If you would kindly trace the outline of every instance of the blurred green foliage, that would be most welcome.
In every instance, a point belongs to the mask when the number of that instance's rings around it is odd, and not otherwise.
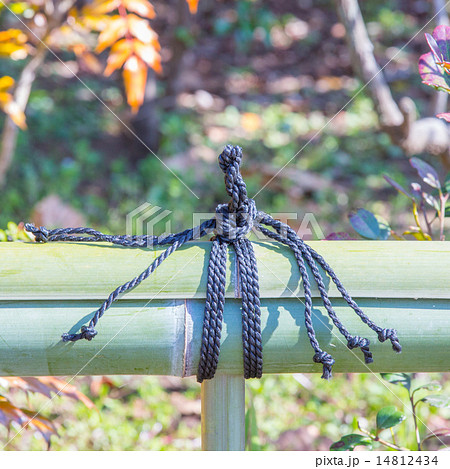
[[[326,382],[317,375],[268,375],[259,380],[251,380],[246,382],[247,418],[250,430],[247,434],[247,448],[266,450],[328,450],[331,444],[347,434],[358,432],[358,421],[362,427],[371,428],[381,407],[393,406],[408,418],[396,428],[396,440],[406,447],[415,448],[416,442],[408,395],[398,385],[386,383],[379,375],[363,374],[348,375],[336,374],[330,382]],[[96,378],[76,378],[77,387],[95,402],[98,411],[88,409],[81,403],[67,399],[57,398],[47,405],[43,413],[55,422],[60,436],[52,438],[52,450],[200,450],[200,387],[193,378],[123,377],[110,377],[92,392]],[[423,436],[433,430],[446,426],[450,417],[450,410],[422,404],[419,410],[419,428]],[[47,443],[37,434],[23,432],[12,441],[7,450],[22,448],[33,450],[45,449]],[[443,387],[441,394],[450,394],[449,374],[421,374],[414,375],[417,386],[438,379]],[[48,401],[43,396],[32,395],[28,404],[36,409]],[[423,446],[427,449],[438,448],[437,442],[430,440]],[[0,441],[5,441],[7,430],[0,426]],[[18,406],[25,397],[21,394],[14,398]],[[16,433],[17,427],[10,430],[10,438]]]

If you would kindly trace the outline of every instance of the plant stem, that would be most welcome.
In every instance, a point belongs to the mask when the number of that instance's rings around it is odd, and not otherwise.
[[[439,215],[440,221],[440,240],[443,241],[445,240],[444,230],[445,212],[445,206],[447,201],[449,197],[449,194],[442,195],[444,194],[440,193],[440,200],[441,204],[440,217]]]
[[[421,203],[421,209],[427,228],[428,235],[432,238],[432,231],[431,224],[428,219],[425,207],[423,201]]]
[[[414,401],[414,394],[410,395],[410,399],[412,411],[414,425],[416,438],[417,444],[417,450],[420,451],[422,450],[421,446],[421,442],[420,433],[418,427],[416,412],[416,407]]]
[[[392,440],[395,445],[397,444],[395,439],[395,435],[392,427],[391,426],[390,430],[392,438]]]
[[[376,441],[385,446],[399,451],[411,451],[407,448],[401,447],[395,444],[393,444],[383,439],[382,439],[366,430],[360,427],[359,421],[358,423],[358,429],[373,440]]]
[[[416,225],[418,228],[420,233],[424,234],[424,230],[422,228],[419,217],[419,212],[418,207],[415,201],[413,201],[413,214]],[[424,215],[424,217],[426,221],[426,217]],[[429,233],[430,235],[431,238],[431,233]]]

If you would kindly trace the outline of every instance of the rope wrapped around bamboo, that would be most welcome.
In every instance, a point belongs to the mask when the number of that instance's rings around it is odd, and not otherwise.
[[[274,219],[266,213],[257,210],[254,200],[248,198],[246,185],[240,172],[242,148],[227,145],[219,157],[219,165],[224,173],[226,190],[231,199],[229,203],[219,205],[216,210],[216,217],[203,223],[197,227],[163,237],[149,236],[126,236],[107,235],[89,228],[69,228],[49,230],[44,227],[38,228],[31,224],[26,224],[26,230],[34,234],[36,241],[42,243],[58,241],[82,242],[103,241],[127,247],[152,247],[160,245],[170,245],[140,275],[116,288],[95,312],[87,325],[82,325],[79,332],[62,334],[63,342],[74,342],[84,339],[91,341],[97,334],[96,325],[105,312],[122,295],[138,286],[145,280],[174,252],[189,241],[214,232],[213,243],[209,260],[202,341],[197,376],[199,382],[214,377],[219,363],[223,315],[225,302],[226,258],[229,245],[235,251],[242,302],[241,312],[242,318],[243,372],[245,378],[261,378],[263,371],[263,353],[258,266],[253,247],[247,236],[254,229],[290,248],[294,254],[301,276],[304,293],[304,318],[307,336],[314,351],[313,362],[323,364],[322,378],[329,380],[335,360],[330,354],[322,349],[317,339],[312,317],[312,290],[308,268],[312,273],[327,313],[339,332],[345,337],[348,349],[361,348],[366,365],[373,362],[369,339],[351,334],[339,319],[332,306],[319,267],[329,276],[348,305],[366,325],[376,333],[380,343],[390,339],[394,352],[400,353],[402,349],[395,328],[382,328],[372,321],[362,310],[350,295],[325,259],[301,239],[289,226]]]

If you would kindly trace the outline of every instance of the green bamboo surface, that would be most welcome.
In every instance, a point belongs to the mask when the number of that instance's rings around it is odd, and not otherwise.
[[[202,409],[201,413],[202,423],[202,450],[211,451],[239,451],[245,449],[245,381],[242,375],[227,375],[219,374],[212,380],[207,380],[202,383],[201,392],[201,397]]]
[[[92,313],[114,288],[140,274],[161,250],[129,249],[102,244],[51,243],[42,245],[27,243],[0,243],[0,375],[148,374],[188,376],[196,373],[201,341],[207,262],[210,243],[193,243],[170,256],[151,277],[112,306],[97,325],[98,335],[92,342],[62,343],[60,333],[77,330],[91,318]],[[439,242],[347,242],[310,242],[311,246],[324,256],[366,313],[380,326],[397,328],[403,348],[402,354],[394,354],[388,342],[380,344],[374,335],[346,305],[333,285],[329,285],[329,293],[338,315],[351,333],[371,338],[375,362],[367,367],[361,360],[361,352],[349,350],[327,316],[316,290],[314,301],[314,322],[321,347],[336,357],[334,372],[402,371],[450,371],[450,244]],[[313,352],[305,332],[301,288],[297,266],[289,250],[272,243],[255,243],[260,277],[262,304],[262,328],[265,373],[320,372],[322,367],[312,363]],[[242,356],[240,300],[235,299],[235,273],[234,256],[230,249],[227,294],[219,369],[219,373],[236,375],[242,372]]]

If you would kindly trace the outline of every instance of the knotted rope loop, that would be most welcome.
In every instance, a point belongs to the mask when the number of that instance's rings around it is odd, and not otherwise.
[[[323,379],[329,380],[332,376],[332,366],[334,365],[335,361],[331,355],[326,352],[322,351],[318,352],[317,351],[313,357],[313,361],[316,363],[319,363],[323,365],[323,373],[321,377]]]
[[[339,319],[332,306],[320,267],[331,279],[347,303],[367,326],[376,333],[380,342],[390,340],[395,351],[402,352],[396,330],[380,327],[370,320],[348,293],[333,270],[321,256],[299,238],[293,229],[263,212],[258,212],[254,200],[248,198],[246,186],[241,174],[242,148],[228,144],[217,160],[225,176],[226,191],[231,198],[230,203],[217,206],[215,217],[194,228],[179,233],[160,236],[133,236],[107,235],[90,228],[59,228],[51,230],[26,223],[25,229],[34,234],[37,242],[63,241],[80,242],[108,242],[126,247],[146,248],[161,245],[169,245],[149,267],[135,278],[116,288],[94,313],[88,325],[84,325],[77,334],[66,333],[62,335],[62,341],[92,340],[97,334],[95,327],[102,316],[119,297],[137,286],[151,275],[164,260],[186,242],[214,233],[209,261],[202,341],[197,376],[199,382],[214,377],[219,361],[223,315],[225,303],[226,273],[228,245],[236,252],[236,263],[242,307],[243,370],[245,378],[258,378],[262,377],[263,363],[259,282],[256,257],[251,243],[246,236],[253,228],[274,240],[289,247],[294,254],[299,270],[304,293],[304,313],[306,334],[315,353],[313,361],[323,365],[322,379],[330,379],[335,361],[330,354],[322,350],[316,336],[313,320],[312,289],[308,269],[312,274],[324,306],[335,327],[345,338],[349,349],[360,348],[367,364],[373,362],[372,354],[369,350],[370,340],[357,336],[352,336]]]
[[[230,206],[230,211],[237,212],[239,208],[243,206],[248,199],[246,187],[245,183],[240,172],[240,166],[242,159],[242,149],[238,146],[227,145],[221,154],[218,159],[219,165],[225,175],[225,184],[227,193],[231,197]]]
[[[348,339],[347,344],[348,349],[360,348],[364,355],[365,363],[368,364],[373,362],[373,358],[372,354],[369,349],[370,342],[367,338],[363,338],[358,336],[352,336]]]
[[[381,330],[378,333],[378,339],[381,343],[387,340],[390,340],[392,345],[393,350],[397,353],[401,352],[402,348],[399,342],[397,334],[397,330],[393,329],[386,328]]]
[[[83,325],[80,330],[81,332],[78,334],[74,334],[64,333],[61,337],[64,342],[72,341],[73,342],[83,339],[90,341],[96,336],[98,332],[96,331],[92,325],[87,326]]]
[[[34,225],[30,223],[26,223],[25,226],[25,230],[32,233],[34,235],[36,243],[37,242],[47,243],[49,235],[49,230],[42,226],[38,228]]]
[[[215,218],[216,221],[215,234],[228,243],[247,235],[252,229],[258,214],[254,200],[248,198],[245,205],[239,212],[230,212],[229,204],[221,204],[217,206]]]

